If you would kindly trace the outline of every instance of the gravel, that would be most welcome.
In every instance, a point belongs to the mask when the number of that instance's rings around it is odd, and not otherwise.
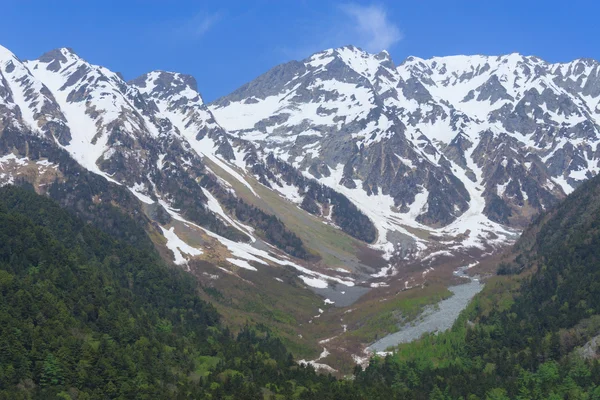
[[[447,288],[454,294],[450,298],[443,300],[434,307],[429,307],[414,321],[401,327],[399,331],[386,336],[369,346],[369,350],[375,352],[384,352],[387,348],[419,339],[424,333],[441,332],[450,328],[456,320],[461,311],[465,309],[471,299],[479,292],[483,289],[483,285],[476,276],[473,278],[463,273],[467,267],[463,267],[454,272],[455,276],[466,278],[471,280],[467,283]]]

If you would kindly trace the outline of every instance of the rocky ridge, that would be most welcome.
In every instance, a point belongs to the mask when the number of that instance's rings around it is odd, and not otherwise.
[[[401,258],[453,253],[465,248],[479,248],[482,252],[510,241],[538,213],[551,207],[585,180],[597,174],[600,169],[600,64],[593,60],[578,60],[562,64],[551,64],[538,58],[519,55],[438,57],[427,60],[411,57],[396,67],[388,53],[370,54],[352,46],[318,52],[307,59],[279,65],[228,95],[213,102],[209,107],[221,125],[234,135],[260,144],[262,149],[291,164],[304,174],[344,194],[376,223],[379,247]]]
[[[192,77],[170,72],[155,71],[128,83],[117,73],[89,63],[67,48],[50,51],[35,60],[22,61],[5,48],[0,48],[0,103],[2,112],[0,142],[0,184],[28,181],[39,191],[71,199],[87,196],[89,203],[107,201],[138,214],[144,213],[164,239],[177,264],[188,266],[189,262],[209,255],[213,261],[232,270],[256,270],[256,266],[288,266],[299,271],[307,282],[349,281],[311,270],[309,261],[321,257],[309,251],[299,237],[285,226],[279,218],[252,205],[237,195],[232,185],[205,165],[208,160],[223,169],[254,193],[250,178],[237,164],[257,152],[253,147],[236,139],[235,147],[229,142],[229,137],[204,104]],[[71,196],[57,195],[56,185],[63,183],[62,191],[76,189],[64,187],[65,182],[80,181],[87,171],[105,180],[108,186],[95,184],[88,193]],[[123,189],[138,198],[139,206],[125,207]],[[122,195],[116,196],[101,196],[110,186]],[[195,239],[181,238],[191,230]],[[345,229],[357,231],[350,222]],[[362,214],[353,208],[359,219]],[[262,162],[255,154],[256,164]],[[362,216],[367,226],[371,222]]]

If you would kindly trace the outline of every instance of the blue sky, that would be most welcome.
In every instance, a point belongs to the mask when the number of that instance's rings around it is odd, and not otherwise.
[[[123,73],[127,80],[156,68],[193,74],[205,99],[209,101],[226,94],[276,65],[294,59],[301,59],[326,48],[352,44],[373,52],[388,49],[397,65],[410,54],[421,57],[460,54],[502,54],[514,52],[537,56],[553,62],[585,57],[600,59],[599,5],[593,0],[556,1],[552,0],[513,0],[495,1],[429,0],[362,2],[336,2],[323,0],[191,1],[147,0],[143,1],[3,0],[0,43],[23,59],[35,58],[48,50],[59,47],[71,47],[84,59]]]

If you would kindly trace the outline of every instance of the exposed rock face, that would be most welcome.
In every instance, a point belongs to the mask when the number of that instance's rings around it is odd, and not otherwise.
[[[253,174],[261,183],[270,188],[283,188],[283,184],[293,187],[297,194],[297,199],[302,208],[314,215],[329,217],[345,232],[363,241],[373,242],[377,236],[373,223],[342,195],[327,187],[320,185],[312,179],[303,176],[297,169],[285,162],[276,159],[273,155],[259,152],[253,144],[240,138],[232,137],[217,123],[195,89],[196,83],[193,77],[161,71],[155,71],[135,79],[130,83],[138,88],[146,100],[155,104],[162,115],[172,123],[177,133],[192,145],[199,154],[203,154],[214,160],[216,156],[233,163]],[[329,215],[330,205],[335,206]]]
[[[26,62],[26,66],[39,81],[48,83],[48,88],[56,100],[56,108],[64,111],[66,123],[71,127],[73,138],[65,147],[76,160],[87,169],[131,188],[134,192],[153,200],[163,199],[170,207],[182,210],[183,215],[202,226],[209,227],[218,233],[231,238],[242,239],[245,235],[225,225],[205,207],[207,200],[199,181],[207,172],[198,154],[194,152],[189,143],[181,137],[171,121],[161,114],[156,104],[146,100],[140,91],[124,82],[120,76],[102,67],[91,65],[68,49],[59,49],[45,54],[37,60]]]
[[[360,208],[377,222],[380,235],[405,226],[437,229],[439,233],[459,233],[461,225],[474,240],[484,236],[486,231],[501,230],[500,224],[518,228],[525,227],[533,215],[551,206],[586,179],[597,174],[600,168],[600,64],[593,60],[578,60],[564,64],[550,64],[538,58],[514,54],[496,57],[474,56],[439,57],[428,60],[410,57],[396,68],[386,51],[375,56],[350,46],[318,53],[300,62],[295,61],[278,66],[229,95],[215,101],[209,107],[223,127],[239,137],[253,141],[303,172],[355,199],[363,199]],[[388,208],[382,213],[368,209],[373,205]]]
[[[206,106],[197,90],[197,85],[195,79],[189,75],[160,71],[154,71],[137,78],[129,83],[136,87],[148,101],[153,102],[166,120],[170,122],[180,135],[185,135],[188,131],[194,134],[187,139],[201,141],[206,136],[216,144],[216,153],[228,161],[235,158],[232,148],[227,138],[226,133],[216,121]]]
[[[67,48],[50,51],[36,60],[22,62],[8,50],[0,48],[0,167],[0,185],[23,179],[33,181],[58,179],[65,184],[82,181],[82,171],[90,172],[134,195],[145,205],[145,214],[153,220],[157,230],[177,218],[201,226],[223,241],[254,242],[259,238],[293,256],[303,259],[313,258],[296,234],[288,230],[279,219],[239,198],[229,184],[205,166],[205,157],[230,172],[246,186],[252,188],[244,177],[232,169],[237,164],[262,165],[267,172],[266,154],[258,153],[253,144],[235,139],[236,149],[232,146],[227,133],[215,120],[198,93],[195,79],[190,76],[162,71],[151,72],[128,83],[120,75],[100,66],[92,65]],[[334,197],[339,205],[334,214],[342,229],[365,241],[374,241],[375,231],[372,222],[340,194],[326,187],[327,195],[317,199],[322,206],[311,203],[317,196],[304,193],[306,208],[316,215],[322,215],[322,209]],[[98,195],[111,185],[99,185],[97,179],[88,194],[100,201],[108,196]],[[110,199],[121,207],[128,208],[117,199]],[[300,175],[305,183],[311,180]]]
[[[0,110],[3,120],[10,118],[20,124],[21,128],[30,130],[34,133],[57,141],[62,145],[67,145],[71,140],[71,133],[64,115],[55,100],[52,94],[44,84],[33,77],[26,65],[9,51],[0,47],[0,58],[3,62],[0,66]]]
[[[440,252],[505,243],[538,212],[553,206],[561,197],[600,171],[600,66],[595,60],[578,60],[564,64],[549,64],[537,58],[513,54],[499,57],[463,56],[422,59],[411,57],[396,67],[387,52],[372,55],[352,46],[316,53],[307,59],[280,65],[211,105],[205,105],[192,76],[162,71],[151,72],[129,82],[104,67],[92,65],[65,48],[48,52],[36,60],[23,62],[7,50],[0,47],[0,132],[18,132],[68,154],[84,169],[122,186],[151,206],[150,216],[164,226],[175,214],[235,242],[254,240],[245,224],[262,233],[264,239],[297,257],[309,257],[300,240],[285,228],[281,221],[237,197],[234,189],[205,164],[209,161],[256,195],[248,179],[251,175],[266,187],[329,224],[398,258],[405,259],[428,252]],[[10,164],[31,162],[28,139],[17,148],[4,147],[0,155]],[[56,174],[67,177],[76,170],[66,166]],[[14,178],[0,170],[0,183]]]

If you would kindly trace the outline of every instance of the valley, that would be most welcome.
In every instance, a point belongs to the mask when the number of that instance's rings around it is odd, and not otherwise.
[[[52,203],[39,205],[42,217],[47,207],[66,220],[73,236],[85,225],[121,244],[71,243],[45,218],[39,224],[53,227],[48,235],[69,249],[66,258],[107,248],[96,257],[109,268],[123,245],[130,254],[146,253],[157,272],[166,265],[186,291],[223,320],[201,329],[211,351],[184,356],[187,364],[175,373],[198,380],[229,360],[224,349],[235,340],[276,347],[279,358],[262,360],[284,375],[290,373],[286,350],[292,359],[339,378],[371,379],[361,373],[421,362],[415,351],[442,342],[439,352],[460,361],[478,353],[478,364],[453,364],[436,353],[419,372],[435,374],[448,366],[473,375],[490,375],[488,369],[507,367],[503,374],[519,375],[514,359],[469,347],[458,349],[453,345],[489,341],[505,353],[508,346],[494,332],[503,330],[488,315],[494,315],[518,331],[532,322],[524,318],[518,328],[513,320],[537,300],[570,310],[572,301],[557,305],[539,292],[519,293],[521,285],[546,285],[534,279],[561,256],[537,241],[538,235],[561,246],[579,246],[583,236],[597,232],[579,214],[569,245],[548,232],[547,222],[561,232],[571,223],[564,205],[576,201],[593,222],[595,199],[585,198],[584,186],[594,193],[600,168],[600,63],[587,59],[558,64],[519,54],[489,56],[409,57],[397,66],[386,51],[374,55],[351,45],[318,52],[305,59],[276,66],[228,95],[206,104],[193,77],[175,72],[153,71],[129,81],[103,66],[91,64],[69,48],[54,49],[34,60],[24,60],[0,46],[0,182],[7,194],[37,204],[42,201],[18,190],[31,190]],[[533,352],[548,352],[549,341],[562,341],[555,355],[567,357],[574,348],[565,333],[586,318],[593,318],[598,312],[577,294],[577,321],[556,316],[543,339],[528,331],[537,348],[513,349],[534,368],[539,367]],[[155,340],[178,323],[161,302],[143,295],[164,316],[155,318]],[[5,218],[37,218],[9,202]],[[26,285],[28,266],[10,272]],[[80,322],[98,342],[102,329]],[[574,284],[558,272],[551,284]],[[185,338],[172,346],[194,353]],[[160,293],[166,292],[171,278],[161,278]],[[123,292],[134,290],[119,277]],[[53,247],[45,242],[39,244],[45,251]],[[193,336],[183,325],[178,332]],[[428,394],[435,387],[424,382]],[[443,381],[447,389],[456,382]]]

